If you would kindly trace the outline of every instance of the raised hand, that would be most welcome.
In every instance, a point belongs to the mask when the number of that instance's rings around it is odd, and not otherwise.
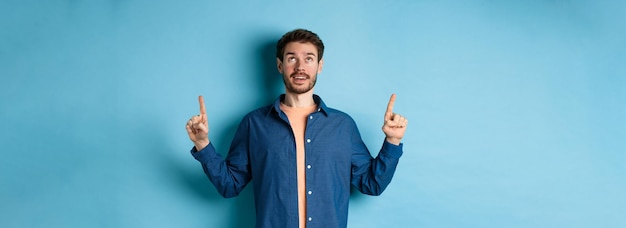
[[[408,120],[404,117],[396,113],[393,113],[393,107],[395,102],[396,96],[395,94],[392,94],[388,104],[384,119],[384,124],[382,128],[383,131],[386,136],[386,140],[390,143],[397,145],[399,145],[405,133],[407,124],[408,124]]]
[[[197,151],[201,150],[209,144],[210,142],[208,138],[208,132],[209,130],[203,96],[199,96],[200,114],[192,117],[187,121],[186,128],[188,134],[190,139],[194,144]]]

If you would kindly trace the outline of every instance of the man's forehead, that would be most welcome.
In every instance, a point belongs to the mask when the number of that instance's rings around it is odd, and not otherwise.
[[[285,50],[285,55],[292,54],[300,54],[313,55],[317,56],[317,51],[318,51],[316,46],[309,42],[291,42],[286,45]]]

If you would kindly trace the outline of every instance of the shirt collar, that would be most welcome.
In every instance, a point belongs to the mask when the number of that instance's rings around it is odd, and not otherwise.
[[[313,94],[313,98],[318,107],[317,111],[322,113],[327,116],[328,116],[328,108],[323,101],[319,95]],[[285,97],[285,94],[281,94],[274,102],[272,108],[268,111],[274,111],[278,113],[282,112],[280,108],[280,104],[282,100],[283,101]]]

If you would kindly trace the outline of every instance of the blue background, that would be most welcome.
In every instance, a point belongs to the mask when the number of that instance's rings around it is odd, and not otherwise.
[[[251,227],[255,220],[250,185],[239,198],[221,199],[188,151],[192,146],[183,127],[190,116],[198,113],[197,96],[204,94],[211,128],[210,137],[221,152],[225,154],[238,122],[246,112],[272,101],[283,89],[275,64],[275,42],[284,32],[301,26],[318,33],[326,44],[325,63],[315,91],[323,97],[328,105],[353,115],[365,141],[375,155],[384,137],[380,129],[389,94],[397,93],[396,111],[411,120],[404,141],[405,151],[393,181],[383,195],[376,197],[352,194],[349,227],[626,227],[626,120],[626,5],[624,1],[343,1],[149,1],[60,1],[2,0],[0,10],[0,227]]]

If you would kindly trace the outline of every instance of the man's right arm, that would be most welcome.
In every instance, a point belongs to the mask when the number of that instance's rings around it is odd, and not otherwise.
[[[199,97],[200,109],[200,114],[196,116],[191,117],[186,126],[187,131],[190,139],[194,144],[194,148],[191,149],[191,153],[194,158],[200,162],[206,175],[214,185],[216,189],[222,196],[227,198],[237,196],[250,180],[251,176],[249,170],[246,146],[235,146],[237,145],[246,144],[248,140],[242,140],[242,134],[245,134],[247,126],[243,121],[237,132],[229,153],[229,158],[225,159],[217,152],[208,138],[208,122],[206,117],[206,113],[202,96]],[[240,156],[231,156],[233,155],[242,155]]]
[[[196,147],[192,148],[191,153],[194,158],[200,162],[205,173],[216,189],[224,198],[236,197],[251,180],[251,174],[248,153],[248,145],[249,141],[247,136],[248,126],[244,120],[240,125],[236,133],[229,151],[227,158],[225,159],[219,154],[211,143],[210,143],[201,150],[197,152]]]

